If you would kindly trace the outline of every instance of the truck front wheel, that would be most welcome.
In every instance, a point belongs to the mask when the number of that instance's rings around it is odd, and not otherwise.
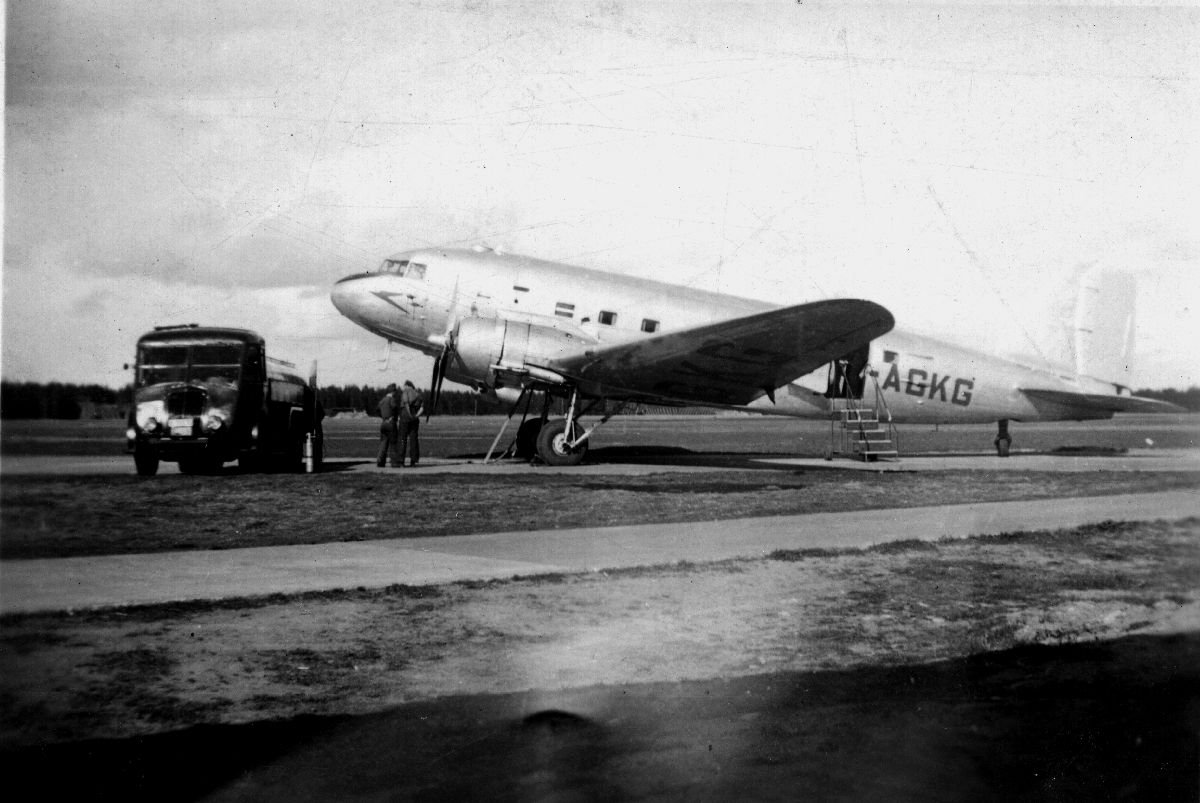
[[[135,446],[134,455],[134,459],[136,471],[139,476],[153,476],[157,473],[160,461],[157,451],[154,447],[139,443]]]

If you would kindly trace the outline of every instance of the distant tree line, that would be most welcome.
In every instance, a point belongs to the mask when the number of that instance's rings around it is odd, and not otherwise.
[[[2,381],[0,385],[0,419],[79,419],[86,410],[109,409],[115,411],[122,409],[127,411],[132,399],[132,386],[116,389],[96,384],[82,385],[54,382],[48,383],[18,382]]]
[[[347,411],[364,411],[371,415],[377,414],[378,404],[386,392],[386,387],[349,385],[345,386],[326,386],[318,389],[318,397],[327,413]],[[456,391],[444,389],[440,396],[435,414],[442,415],[488,415],[508,412],[507,404],[472,391]],[[420,389],[428,402],[428,390]]]
[[[77,419],[83,417],[124,417],[132,403],[132,385],[127,385],[119,389],[98,385],[81,385],[55,382],[49,383],[17,382],[3,381],[0,385],[0,419]],[[318,397],[327,412],[359,411],[376,414],[379,402],[386,393],[386,387],[349,385],[319,387]],[[508,412],[504,403],[470,391],[443,390],[435,413],[441,415],[488,415]]]

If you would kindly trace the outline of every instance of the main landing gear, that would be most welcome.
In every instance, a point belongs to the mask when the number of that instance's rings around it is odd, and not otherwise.
[[[573,422],[569,424],[567,419],[559,418],[548,421],[541,429],[537,439],[537,454],[547,465],[558,466],[579,465],[587,451],[588,445],[586,441],[579,438],[579,425]]]
[[[572,388],[566,418],[549,418],[551,396],[546,388],[524,388],[492,443],[484,462],[490,462],[502,436],[523,401],[525,409],[515,440],[499,457],[513,455],[519,459],[532,460],[536,457],[549,466],[573,466],[581,463],[588,450],[588,440],[593,432],[621,410],[624,405],[618,406],[613,412],[605,414],[599,422],[585,429],[579,421],[580,417],[589,413],[604,400],[592,399],[582,412],[576,413],[580,394]],[[542,411],[538,417],[528,418],[533,392],[540,389],[545,394]]]

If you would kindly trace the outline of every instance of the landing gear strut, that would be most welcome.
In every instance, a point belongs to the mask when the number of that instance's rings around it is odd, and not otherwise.
[[[578,391],[573,389],[566,419],[549,423],[543,429],[538,439],[538,454],[548,465],[576,465],[581,461],[587,450],[587,442],[593,432],[623,410],[627,403],[623,402],[602,417],[600,421],[585,430],[579,431],[578,417],[589,414],[596,405],[603,403],[603,399],[594,399],[579,416],[575,414],[578,398]]]
[[[527,418],[533,389],[527,386],[512,408],[487,453],[484,463],[490,462],[501,437],[524,400],[525,410],[514,442],[504,454],[515,453],[518,458],[531,459],[536,455],[548,466],[571,466],[579,464],[588,450],[588,440],[594,431],[621,411],[625,405],[621,403],[611,412],[604,415],[600,421],[584,430],[578,419],[591,412],[603,399],[592,399],[582,412],[577,412],[579,394],[577,389],[572,389],[566,418],[548,420],[550,397],[548,392],[540,417]]]
[[[551,401],[549,394],[545,395],[543,408],[539,416],[530,418],[529,413],[535,390],[531,387],[524,387],[515,403],[511,407],[505,420],[495,437],[484,459],[485,464],[490,463],[504,433],[524,401],[524,409],[515,440],[495,459],[513,456],[519,459],[528,461],[537,456],[539,435],[546,423]]]
[[[998,432],[994,443],[999,457],[1009,457],[1009,449],[1012,439],[1008,431],[1008,425],[1009,421],[1005,419],[998,420]]]

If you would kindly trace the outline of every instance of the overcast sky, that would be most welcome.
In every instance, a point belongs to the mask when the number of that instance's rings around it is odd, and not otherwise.
[[[1034,350],[1056,290],[1093,263],[1131,270],[1139,277],[1138,387],[1200,385],[1200,317],[1200,11],[1185,9],[957,5],[925,8],[773,2],[406,3],[69,2],[9,0],[7,21],[3,349],[4,379],[124,384],[135,338],[155,324],[195,322],[256,328],[277,356],[320,363],[322,383],[384,383],[408,374],[425,385],[430,361],[397,353],[382,373],[383,343],[336,314],[327,297],[336,278],[374,266],[388,253],[418,246],[492,244],[519,253],[785,302],[849,295],[884,302],[902,326],[990,350]]]

